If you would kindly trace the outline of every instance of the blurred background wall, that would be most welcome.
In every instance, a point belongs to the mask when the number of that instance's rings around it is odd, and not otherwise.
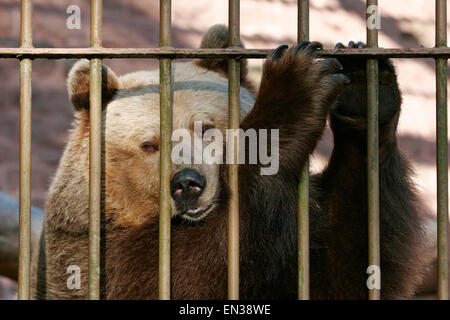
[[[430,59],[395,59],[404,102],[399,128],[399,143],[402,150],[412,161],[416,174],[415,180],[422,194],[428,209],[427,215],[433,218],[436,213],[435,128],[435,88],[434,61]],[[66,74],[75,60],[36,60],[33,64],[32,178],[32,205],[44,208],[47,187],[55,171],[65,143],[72,118],[72,108],[67,96],[65,84]],[[159,40],[159,0],[105,0],[103,18],[103,43],[105,47],[157,47]],[[89,0],[34,0],[33,37],[35,47],[87,47],[89,43]],[[247,48],[274,48],[281,44],[294,44],[296,39],[297,13],[297,0],[241,0],[241,36]],[[0,190],[17,197],[19,177],[19,62],[13,59],[0,60]],[[379,1],[381,14],[380,46],[388,48],[434,47],[434,1],[413,0]],[[334,47],[336,42],[347,43],[351,40],[365,41],[365,0],[311,0],[311,39],[321,41],[325,47]],[[173,47],[198,48],[202,34],[212,25],[218,23],[227,24],[227,11],[228,5],[226,0],[175,0],[172,5]],[[20,0],[0,0],[0,47],[19,47]],[[105,60],[104,63],[112,67],[117,74],[158,67],[157,60],[133,59]],[[313,157],[311,170],[318,171],[325,165],[331,150],[332,137],[328,128]],[[70,30],[66,27],[67,9],[72,4],[81,8],[81,29]],[[250,75],[256,84],[260,79],[262,60],[250,60]]]

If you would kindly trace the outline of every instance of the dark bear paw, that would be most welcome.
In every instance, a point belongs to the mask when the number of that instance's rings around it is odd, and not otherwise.
[[[326,117],[337,96],[344,86],[350,82],[349,78],[342,73],[343,68],[341,64],[337,59],[331,58],[320,58],[318,52],[323,48],[321,43],[315,42],[304,41],[293,47],[290,48],[286,45],[279,46],[266,60],[264,67],[260,90],[260,101],[268,101],[275,102],[279,105],[290,105],[295,104],[301,108],[305,107],[309,111],[319,110]]]
[[[364,122],[367,114],[367,77],[366,66],[367,58],[361,57],[343,57],[338,59],[342,64],[344,69],[343,73],[351,79],[351,84],[342,90],[332,111],[332,115],[341,119],[358,122]],[[389,59],[384,58],[379,60],[379,122],[381,125],[390,123],[391,121],[395,121],[400,110],[401,102],[401,95],[399,90],[395,68]],[[356,43],[352,41],[348,43],[348,48],[366,48],[365,44],[361,42]],[[341,42],[336,45],[337,50],[346,48]]]

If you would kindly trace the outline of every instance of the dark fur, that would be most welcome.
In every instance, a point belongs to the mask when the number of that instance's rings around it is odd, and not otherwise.
[[[353,82],[344,89],[335,105],[336,97],[347,81],[346,77],[338,73],[340,64],[333,58],[314,62],[317,44],[304,44],[297,52],[296,48],[278,51],[266,60],[261,84],[254,108],[241,124],[242,129],[253,128],[280,129],[280,168],[278,174],[271,176],[260,176],[260,165],[241,165],[239,172],[241,258],[240,297],[244,299],[266,299],[295,298],[297,287],[297,198],[298,178],[305,161],[314,149],[323,131],[331,108],[331,124],[334,134],[335,146],[330,162],[322,173],[311,177],[310,200],[311,260],[311,299],[367,299],[367,209],[365,95],[365,65],[363,60],[343,60],[344,71]],[[398,150],[396,142],[396,130],[401,100],[394,69],[389,61],[381,61],[380,120],[380,187],[382,298],[396,299],[410,296],[418,283],[424,262],[421,258],[422,240],[423,235],[419,213],[421,206],[411,181],[409,166]],[[222,178],[221,205],[200,224],[174,223],[172,229],[172,299],[227,299],[227,202],[229,191],[226,185],[225,169],[223,165]],[[133,228],[113,228],[106,223],[106,234],[103,297],[110,299],[157,299],[158,271],[158,220]],[[54,228],[47,236],[48,252],[67,265],[72,261],[77,262],[77,252],[87,252],[87,234],[66,232]],[[66,274],[62,273],[46,286],[53,286],[53,294],[47,294],[40,286],[37,298],[85,298],[86,290],[75,294],[65,288]],[[82,287],[86,288],[87,277],[83,276]]]

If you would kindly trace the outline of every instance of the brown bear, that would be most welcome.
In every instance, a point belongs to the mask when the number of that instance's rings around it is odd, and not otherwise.
[[[368,295],[366,281],[368,276],[366,148],[366,74],[364,58],[320,58],[318,54],[322,47],[319,42],[302,42],[294,47],[280,46],[266,59],[259,91],[255,93],[246,76],[246,63],[242,61],[240,100],[242,129],[279,129],[279,167],[275,175],[261,175],[262,162],[240,164],[239,169],[240,237],[240,298],[245,299],[291,299],[297,297],[297,189],[302,168],[323,133],[328,117],[334,134],[334,150],[328,165],[322,173],[310,176],[310,217],[311,299],[366,299]],[[102,299],[153,299],[158,298],[159,129],[159,71],[142,71],[118,77],[108,67],[103,67],[103,109],[104,139],[103,224]],[[68,92],[75,109],[75,123],[48,196],[44,229],[39,252],[34,259],[32,294],[37,299],[87,299],[88,262],[89,66],[87,59],[75,64],[68,77]],[[226,164],[172,164],[172,299],[227,299],[227,205],[231,191],[227,183]],[[419,214],[422,207],[412,182],[409,165],[396,146],[396,129],[400,111],[401,99],[394,68],[390,61],[383,58],[380,62],[380,199],[382,299],[406,298],[413,294],[425,263],[422,258],[423,238],[422,222]],[[227,98],[226,60],[204,60],[173,64],[173,128],[194,131],[194,122],[201,121],[204,127],[225,131],[227,124]],[[203,38],[202,47],[227,47],[228,30],[223,26],[214,26]],[[73,267],[78,268],[81,281],[79,288],[68,285]],[[351,47],[363,46],[352,42]],[[251,152],[247,144],[245,154]]]

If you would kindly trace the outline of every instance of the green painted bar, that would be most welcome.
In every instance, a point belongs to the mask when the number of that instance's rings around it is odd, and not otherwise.
[[[379,77],[378,60],[368,60],[367,65],[367,84],[368,88],[367,95],[368,102],[367,125],[368,123],[367,131],[368,187],[368,231],[369,239],[368,243],[369,261],[369,266],[376,266],[380,267],[380,236],[379,213],[379,141],[378,136],[379,132],[378,127],[378,99],[379,86],[378,81]],[[380,289],[369,289],[369,300],[380,300]]]
[[[379,103],[379,75],[378,60],[370,58],[367,62],[367,154],[368,194],[368,260],[369,266],[377,266],[376,271],[380,266],[380,233],[379,210],[379,130],[378,125],[379,121],[378,117]],[[367,47],[374,48],[378,47],[378,30],[367,25]],[[374,288],[369,290],[369,300],[380,300],[380,289]],[[371,6],[378,6],[378,0],[367,0],[367,9]]]
[[[31,182],[30,178],[31,172],[31,116],[32,104],[31,100],[32,92],[32,87],[31,83],[32,75],[32,61],[29,59],[24,59],[20,61],[21,88],[20,95],[20,160],[19,205],[19,249],[18,298],[21,300],[28,300],[30,297],[30,259],[31,255],[30,238],[30,212],[31,204],[30,200],[31,194]]]
[[[449,265],[448,254],[448,139],[447,110],[447,69],[448,65],[447,58],[436,59],[436,136],[437,152],[436,156],[437,162],[437,209],[438,235],[438,298],[441,300],[449,300],[449,286],[448,269]],[[436,47],[447,47],[447,5],[445,0],[436,0]]]
[[[160,95],[160,132],[161,136],[160,165],[160,196],[159,235],[159,298],[162,300],[170,300],[171,263],[171,210],[170,201],[171,155],[172,110],[171,81],[171,61],[168,59],[161,59],[160,64],[160,86],[161,90]]]
[[[233,149],[234,159],[233,163],[228,164],[228,182],[230,186],[231,194],[228,210],[228,298],[231,300],[239,300],[239,194],[238,171],[238,141],[232,141],[228,143],[234,143]],[[228,128],[233,129],[239,128],[239,117],[240,67],[240,63],[235,60],[230,60],[228,66],[229,78],[228,82],[229,96],[229,115]]]
[[[41,59],[51,59],[100,58],[127,58],[134,59],[138,58],[149,59],[168,58],[172,59],[193,58],[204,58],[208,59],[227,58],[236,58],[265,59],[274,49],[250,49],[236,48],[214,49],[215,48],[205,49],[167,48],[0,48],[0,58],[13,58],[20,59],[24,58]],[[450,48],[446,47],[440,48],[419,48],[397,49],[393,48],[389,49],[378,48],[356,49],[323,49],[318,54],[322,56],[338,57],[343,56],[374,57],[405,58],[450,58]]]
[[[239,141],[230,141],[234,157],[232,163],[228,164],[228,181],[231,192],[230,201],[228,209],[228,300],[239,300],[239,203],[238,157],[238,145]],[[240,62],[234,59],[228,59],[228,104],[229,108],[228,121],[228,129],[238,129],[240,126]],[[240,4],[239,0],[229,0],[229,47],[238,47],[240,44]]]
[[[165,58],[160,60],[160,162],[160,202],[159,225],[159,276],[158,280],[159,296],[159,300],[169,300],[171,297],[171,199],[170,189],[171,169],[172,164],[171,157],[172,110],[172,63],[170,59]],[[160,47],[170,48],[171,42],[171,0],[160,0]]]
[[[299,182],[298,193],[298,275],[298,300],[309,300],[310,296],[309,288],[310,286],[310,275],[309,252],[310,248],[309,239],[309,160],[307,160],[302,171]],[[309,39],[309,0],[298,0],[298,42]]]
[[[449,296],[448,259],[448,142],[447,138],[448,134],[447,121],[447,59],[436,59],[436,136],[437,152],[436,156],[437,162],[437,202],[438,240],[438,296],[440,300],[448,300]]]
[[[90,194],[89,197],[90,207],[89,230],[89,300],[100,300],[100,262],[101,214],[101,158],[102,140],[101,123],[102,119],[101,104],[101,87],[102,83],[101,66],[101,59],[92,59],[90,62],[90,143],[89,162],[90,166],[89,185]]]
[[[299,200],[298,207],[298,300],[309,300],[310,295],[309,290],[310,282],[309,278],[310,274],[309,265],[309,195],[309,161],[306,161],[300,177],[300,181],[298,191]]]
[[[31,251],[31,223],[30,218],[31,200],[31,128],[32,122],[31,118],[32,108],[32,60],[23,58],[20,62],[20,149],[20,163],[19,194],[19,259],[18,282],[18,300],[26,300],[30,299],[30,273]],[[32,0],[23,0],[21,3],[21,48],[32,48]]]
[[[101,246],[101,207],[102,153],[102,67],[102,63],[101,59],[91,59],[90,64],[90,127],[89,139],[90,143],[89,156],[89,205],[90,209],[89,214],[89,264],[88,271],[89,275],[88,290],[88,295],[90,300],[100,300]],[[102,0],[91,0],[91,13],[90,18],[91,22],[90,37],[90,43],[91,47],[101,47],[102,19]]]

